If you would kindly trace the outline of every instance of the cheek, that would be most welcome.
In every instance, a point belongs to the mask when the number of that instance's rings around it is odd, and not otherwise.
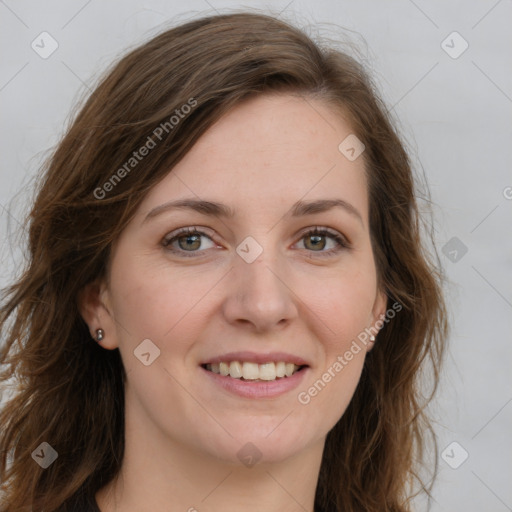
[[[308,298],[304,302],[307,308],[313,313],[309,318],[316,319],[317,326],[321,330],[325,348],[329,352],[346,350],[345,346],[350,346],[351,341],[366,328],[370,326],[372,309],[376,298],[376,277],[372,266],[364,268],[345,268],[315,280],[316,285],[313,289],[310,283],[303,283],[301,296]]]
[[[304,302],[310,313],[308,317],[311,322],[310,329],[314,331],[322,347],[321,363],[313,369],[312,374],[301,390],[297,398],[301,405],[321,412],[323,426],[334,426],[349,404],[359,381],[366,354],[366,346],[359,336],[371,325],[371,314],[376,296],[376,276],[371,258],[362,264],[352,265],[337,269],[335,273],[316,280],[318,286],[314,288],[315,293],[311,293],[311,287],[308,295],[304,295],[306,287],[302,289],[303,296],[309,299]]]
[[[323,356],[319,365],[315,367],[309,379],[299,391],[297,400],[309,420],[314,423],[314,429],[325,434],[336,424],[349,405],[359,381],[366,354],[366,346],[358,337],[370,325],[371,313],[375,298],[376,281],[373,273],[369,270],[365,272],[348,272],[325,281],[321,293],[317,293],[307,304],[313,314],[309,318],[316,318],[315,325],[317,338],[321,341]]]
[[[127,259],[118,258],[111,276],[111,289],[113,290],[112,305],[115,314],[121,345],[136,345],[148,337],[163,350],[177,352],[186,347],[195,332],[200,330],[201,319],[206,317],[204,309],[207,303],[206,296],[220,283],[219,278],[223,276],[217,272],[202,272],[196,267],[178,269],[167,264],[149,264],[139,261],[135,258]]]

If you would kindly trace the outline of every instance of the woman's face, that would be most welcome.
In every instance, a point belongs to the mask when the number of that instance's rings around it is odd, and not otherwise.
[[[363,157],[353,158],[359,149],[349,138],[341,151],[338,147],[351,133],[351,127],[324,102],[287,95],[264,95],[240,104],[203,135],[191,151],[146,197],[113,249],[109,283],[102,286],[98,326],[105,330],[104,348],[119,348],[127,375],[126,406],[127,421],[146,440],[157,439],[161,450],[163,443],[233,462],[279,461],[324,442],[325,436],[343,414],[357,386],[367,349],[357,336],[373,325],[386,308],[385,296],[377,289],[376,271],[370,241],[367,193]],[[291,377],[283,375],[299,368]]]

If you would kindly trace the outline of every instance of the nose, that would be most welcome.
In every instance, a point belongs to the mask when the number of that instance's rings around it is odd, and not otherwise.
[[[298,316],[297,300],[288,282],[287,273],[283,265],[279,266],[276,262],[265,257],[265,250],[254,262],[248,263],[241,258],[237,258],[229,278],[228,292],[223,305],[223,313],[227,321],[231,324],[244,327],[256,332],[263,332],[278,328],[283,328]]]

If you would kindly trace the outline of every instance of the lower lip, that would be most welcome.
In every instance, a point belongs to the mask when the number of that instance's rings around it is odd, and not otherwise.
[[[208,375],[213,382],[228,391],[241,397],[254,399],[271,398],[277,397],[297,388],[302,381],[309,368],[307,367],[299,371],[295,372],[292,376],[280,378],[273,381],[257,381],[243,380],[217,374],[200,367],[200,369]]]

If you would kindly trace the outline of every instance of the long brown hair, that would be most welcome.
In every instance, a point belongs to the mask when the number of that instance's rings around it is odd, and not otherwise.
[[[249,12],[204,17],[168,30],[123,57],[102,80],[81,109],[42,171],[37,197],[27,220],[29,232],[29,263],[20,279],[4,291],[0,322],[4,343],[0,356],[4,369],[0,382],[15,378],[16,390],[0,412],[0,476],[3,499],[0,511],[66,511],[77,496],[92,496],[116,476],[121,467],[124,448],[124,370],[118,350],[106,351],[93,342],[78,310],[77,297],[83,287],[106,272],[110,248],[129,221],[146,193],[164,177],[210,126],[242,100],[256,94],[287,92],[324,101],[348,115],[354,133],[367,146],[364,155],[368,180],[371,237],[380,285],[388,297],[388,304],[399,303],[403,309],[379,332],[374,349],[368,354],[359,384],[349,407],[327,437],[314,504],[318,510],[400,512],[409,510],[413,482],[428,490],[417,475],[430,424],[424,410],[436,388],[447,329],[446,312],[441,290],[442,277],[432,252],[423,244],[422,222],[415,196],[417,187],[405,149],[365,70],[353,59],[337,49],[320,46],[300,30],[273,17]],[[58,460],[45,470],[33,461],[32,452],[44,441],[58,452]],[[427,362],[433,384],[426,395],[419,386],[420,370]],[[130,158],[151,139],[156,145],[135,164]]]

